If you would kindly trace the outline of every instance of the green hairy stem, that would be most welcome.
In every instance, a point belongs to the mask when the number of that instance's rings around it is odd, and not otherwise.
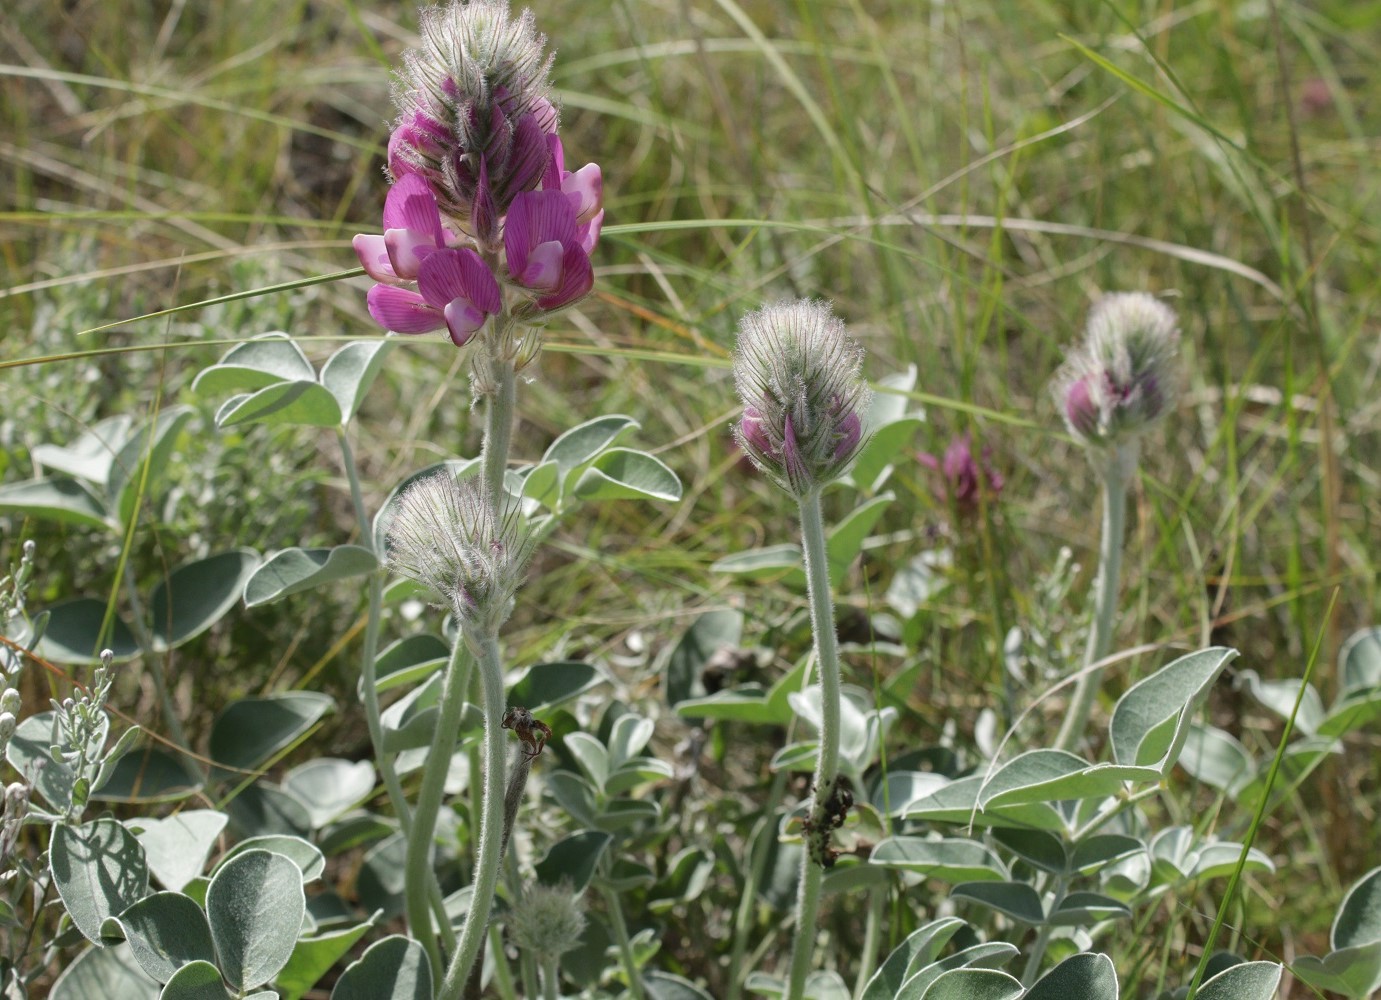
[[[1098,576],[1095,591],[1094,613],[1079,679],[1055,744],[1057,748],[1073,752],[1083,736],[1091,709],[1100,688],[1102,669],[1094,666],[1109,653],[1115,621],[1125,521],[1127,487],[1136,471],[1139,449],[1134,439],[1100,454],[1103,495],[1103,515]]]
[[[830,841],[836,818],[840,817],[837,783],[840,717],[840,669],[819,492],[818,488],[799,498],[805,568],[808,582],[816,658],[819,667],[822,692],[822,721],[813,787],[814,792],[805,828],[805,848],[797,899],[795,927],[786,1000],[801,1000],[813,955],[824,867],[831,863]]]

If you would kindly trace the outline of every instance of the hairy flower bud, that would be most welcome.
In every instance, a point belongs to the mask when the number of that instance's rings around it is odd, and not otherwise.
[[[735,429],[735,438],[754,464],[787,491],[799,497],[835,478],[852,458],[863,440],[862,414],[871,395],[861,377],[863,351],[825,302],[801,300],[774,304],[742,317],[733,367],[736,385],[744,404],[743,416]]]
[[[496,632],[508,617],[535,542],[515,502],[506,496],[493,503],[478,476],[458,483],[444,471],[415,482],[398,498],[396,511],[389,526],[387,563],[393,570],[430,588],[455,615],[467,635],[478,637]]]
[[[473,233],[487,244],[493,237],[493,221],[504,214],[515,195],[536,188],[550,161],[547,137],[556,131],[558,114],[550,100],[549,70],[552,58],[544,53],[545,38],[537,33],[531,10],[513,18],[506,0],[450,0],[445,5],[421,11],[421,46],[406,53],[394,99],[400,113],[389,146],[389,167],[395,179],[412,172],[421,176],[432,188],[441,210],[461,229],[479,226],[485,232]]]
[[[514,941],[521,950],[531,953],[540,960],[554,959],[578,946],[586,921],[582,901],[573,893],[570,884],[549,885],[532,882],[525,887],[520,902],[510,910],[508,918]]]
[[[1071,354],[1054,381],[1054,393],[1069,431],[1086,446],[1104,447],[1147,430],[1172,409],[1179,390],[1175,362],[1180,338],[1175,314],[1169,307],[1147,293],[1117,293],[1104,296],[1091,311],[1084,341]]]

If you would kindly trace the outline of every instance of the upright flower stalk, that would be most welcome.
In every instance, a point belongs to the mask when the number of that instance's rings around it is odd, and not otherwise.
[[[506,0],[453,0],[420,13],[420,47],[406,53],[393,91],[398,116],[388,144],[387,175],[391,185],[383,210],[383,233],[355,236],[354,251],[375,283],[366,297],[369,313],[383,328],[408,336],[443,330],[452,343],[469,354],[471,396],[485,408],[480,485],[462,488],[437,478],[417,484],[403,497],[390,534],[389,562],[395,570],[427,584],[449,607],[461,627],[443,681],[437,728],[407,832],[406,905],[410,926],[427,951],[445,998],[458,997],[481,946],[501,859],[504,786],[504,696],[498,636],[532,542],[503,489],[515,413],[517,375],[538,357],[544,323],[588,294],[593,286],[592,258],[604,217],[602,173],[595,163],[568,172],[549,80],[551,60],[530,10],[513,16]],[[437,815],[474,662],[479,664],[484,718],[484,770],[479,843],[472,909],[448,963],[437,943],[426,904]]]
[[[1137,472],[1142,439],[1174,406],[1179,391],[1175,364],[1180,334],[1174,312],[1160,301],[1147,293],[1120,293],[1104,296],[1090,313],[1084,341],[1070,355],[1054,382],[1055,396],[1069,431],[1084,448],[1101,483],[1103,507],[1098,574],[1095,585],[1093,615],[1080,674],[1056,741],[1058,748],[1073,751],[1081,740],[1101,684],[1102,670],[1095,665],[1109,653],[1115,624],[1126,511],[1126,493]]]
[[[498,876],[504,801],[505,757],[503,672],[497,635],[509,616],[535,542],[514,501],[494,499],[481,477],[459,483],[443,472],[412,485],[401,497],[388,534],[390,567],[427,587],[454,615],[460,634],[444,678],[434,741],[412,818],[405,870],[406,897],[409,920],[440,974],[445,967],[445,985],[437,997],[458,998],[483,939]],[[484,763],[481,828],[472,899],[464,927],[449,964],[443,962],[432,934],[426,896],[436,819],[443,793],[447,764],[455,748],[468,678],[466,655],[478,662],[483,691]]]
[[[823,871],[834,863],[833,831],[843,824],[853,797],[838,781],[841,680],[820,497],[822,488],[840,474],[861,445],[868,391],[861,378],[862,350],[824,302],[804,300],[774,304],[742,318],[734,364],[735,383],[745,406],[734,435],[755,465],[797,500],[810,601],[815,653],[821,680],[821,723],[811,802],[803,823],[805,846],[795,914],[796,927],[786,993],[787,1000],[801,999],[813,955]]]

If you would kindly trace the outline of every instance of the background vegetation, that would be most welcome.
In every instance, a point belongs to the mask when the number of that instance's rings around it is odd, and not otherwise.
[[[607,220],[595,295],[552,328],[537,381],[521,393],[515,455],[535,460],[560,430],[602,411],[631,413],[688,486],[681,506],[601,504],[543,551],[509,639],[514,662],[596,656],[617,675],[627,700],[656,706],[659,655],[698,612],[733,605],[750,614],[749,642],[775,648],[802,596],[779,580],[746,584],[709,567],[740,549],[784,540],[791,511],[734,453],[727,360],[739,314],[780,295],[829,297],[866,345],[874,379],[915,364],[927,421],[915,449],[940,454],[954,435],[968,434],[1006,482],[974,510],[951,502],[942,479],[920,461],[898,468],[893,504],[849,580],[841,628],[867,631],[900,567],[923,550],[951,556],[903,630],[913,639],[914,685],[887,690],[906,710],[893,751],[972,733],[983,707],[1004,707],[1003,640],[1011,626],[1040,624],[1073,643],[1090,571],[1077,575],[1069,607],[1045,599],[1040,583],[1066,545],[1089,567],[1097,529],[1097,491],[1047,397],[1046,383],[1099,291],[1143,288],[1166,296],[1182,318],[1188,389],[1134,490],[1119,642],[1236,645],[1242,669],[1295,678],[1321,635],[1319,686],[1331,696],[1333,655],[1348,632],[1377,620],[1381,223],[1381,2],[1163,3],[669,0],[551,1],[533,5],[555,48],[568,159],[604,166]],[[291,330],[319,361],[345,338],[374,336],[348,238],[379,227],[390,66],[416,26],[411,4],[229,0],[159,3],[16,0],[0,33],[0,482],[29,477],[34,444],[70,441],[99,417],[183,401],[199,408],[167,494],[152,498],[131,558],[149,575],[215,548],[335,542],[352,518],[333,440],[298,430],[219,433],[190,379],[235,341],[272,329]],[[1377,737],[1374,726],[1270,820],[1259,845],[1291,867],[1248,889],[1248,957],[1320,953],[1341,890],[1375,862]],[[193,742],[226,700],[258,690],[316,686],[353,700],[358,587],[240,614],[169,659]],[[394,353],[362,416],[356,446],[374,505],[408,470],[478,448],[460,356],[441,337],[423,337]],[[685,771],[674,850],[752,808],[777,742],[720,734],[701,772]],[[39,544],[38,606],[69,594],[108,595],[118,554],[102,535],[10,522],[0,548],[12,560],[21,533]],[[736,906],[732,878],[668,917],[686,933],[663,943],[692,975],[716,975],[692,945],[707,918]],[[1221,684],[1211,707],[1214,721],[1257,748],[1270,747],[1280,722]],[[362,720],[347,710],[316,741],[322,752],[368,754]],[[115,706],[140,719],[157,716],[151,687],[126,672]],[[658,756],[689,762],[686,724],[668,715],[658,723]],[[1059,724],[1054,700],[1023,721],[1019,739],[1035,744]],[[1020,713],[1054,679],[1033,671],[1006,706]],[[883,663],[854,661],[854,682],[873,686]],[[1116,671],[1115,690],[1139,675],[1136,660]],[[744,666],[774,680],[782,663]],[[31,712],[51,693],[31,682]]]

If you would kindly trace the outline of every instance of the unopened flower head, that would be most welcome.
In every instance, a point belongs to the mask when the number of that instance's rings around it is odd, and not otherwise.
[[[510,910],[509,921],[514,941],[521,950],[531,953],[539,959],[554,959],[578,946],[586,923],[582,901],[573,891],[569,883],[564,882],[554,885],[538,883],[526,885],[519,903]]]
[[[421,11],[421,46],[406,53],[394,99],[400,113],[389,146],[389,167],[395,178],[416,172],[429,182],[442,212],[486,244],[514,196],[537,187],[549,162],[548,136],[556,131],[558,114],[550,99],[549,71],[552,57],[544,53],[545,38],[537,33],[530,9],[514,18],[506,0],[450,0],[446,5]]]
[[[1055,397],[1070,432],[1085,445],[1102,448],[1147,430],[1173,408],[1179,388],[1175,363],[1180,335],[1174,311],[1147,293],[1117,293],[1104,296],[1091,311],[1084,342],[1074,350],[1054,382]]]
[[[478,476],[457,483],[449,473],[441,472],[416,482],[399,497],[397,511],[388,529],[388,565],[395,571],[428,587],[456,616],[467,636],[475,639],[494,634],[507,619],[535,542],[516,504],[505,495],[495,506]]]
[[[734,364],[735,384],[744,403],[743,417],[735,429],[736,440],[755,465],[791,494],[800,497],[835,478],[856,453],[863,437],[862,415],[871,396],[861,376],[863,351],[825,301],[802,300],[773,304],[741,318]]]

